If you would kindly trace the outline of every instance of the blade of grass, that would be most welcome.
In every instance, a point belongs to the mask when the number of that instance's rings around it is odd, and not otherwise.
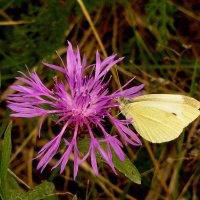
[[[196,87],[196,83],[197,69],[199,65],[200,64],[196,61],[194,65],[193,75],[192,76],[192,80],[190,88],[190,96],[192,96],[193,97],[195,93]]]
[[[0,128],[0,138],[1,138],[6,128],[7,122],[8,124],[9,116],[11,112],[12,111],[8,110],[7,109],[6,114],[3,120],[2,124]]]
[[[12,149],[11,142],[11,136],[12,122],[10,122],[5,132],[4,137],[0,160],[0,194],[2,198],[2,200],[6,200],[9,199],[10,192],[9,191],[9,187],[8,180],[7,171],[9,164],[11,152],[11,147]]]

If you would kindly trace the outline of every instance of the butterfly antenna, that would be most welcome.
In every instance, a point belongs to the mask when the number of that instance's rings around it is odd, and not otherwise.
[[[122,91],[122,87],[120,81],[118,71],[116,66],[115,64],[114,68],[116,72],[118,83],[120,87],[120,88],[118,89]]]
[[[66,68],[66,67],[62,59],[58,53],[58,51],[56,51],[56,53],[60,60],[64,68]]]

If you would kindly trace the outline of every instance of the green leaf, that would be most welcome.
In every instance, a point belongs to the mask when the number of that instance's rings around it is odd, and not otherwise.
[[[141,176],[139,172],[135,166],[125,154],[125,160],[123,161],[122,162],[114,152],[113,150],[112,154],[113,156],[113,162],[115,167],[128,178],[132,181],[138,184],[141,184]]]
[[[8,172],[8,176],[9,192],[10,192],[9,196],[9,200],[13,200],[18,199],[16,198],[22,194],[21,192],[21,189],[19,185],[18,184],[18,183],[14,177],[9,173],[9,170]]]
[[[16,191],[20,192],[21,190],[21,189],[17,181],[13,176],[14,175],[10,174],[9,170],[8,172],[8,182],[10,191]]]
[[[48,180],[49,181],[53,181],[53,180],[56,176],[58,173],[60,169],[58,166],[57,168],[56,168],[52,171],[51,175]]]
[[[77,200],[77,195],[75,194],[72,199],[73,200]]]
[[[2,124],[0,128],[0,138],[1,138],[6,128],[6,126],[8,122],[9,116],[11,112],[10,110],[7,110],[6,114],[3,120]]]
[[[128,178],[135,183],[140,184],[141,184],[141,176],[139,172],[135,166],[125,154],[125,160],[123,161],[120,160],[112,148],[112,153],[113,163],[116,169],[117,169]],[[85,154],[86,154],[89,148],[90,144],[90,140],[89,139],[85,139],[78,142],[78,146],[79,150]],[[97,159],[104,162],[104,161],[99,152],[96,152],[96,155]],[[106,145],[105,143],[101,143],[102,148],[105,150],[106,150]]]
[[[5,200],[9,199],[9,195],[10,195],[9,191],[8,176],[7,171],[9,164],[11,152],[11,136],[12,122],[10,122],[5,132],[4,137],[3,143],[1,151],[0,162],[0,194],[3,200]]]
[[[32,189],[25,193],[19,193],[15,194],[15,199],[13,195],[12,198],[14,200],[39,200],[43,199],[48,200],[57,200],[57,195],[53,195],[55,192],[55,187],[53,183],[46,181],[38,185]]]

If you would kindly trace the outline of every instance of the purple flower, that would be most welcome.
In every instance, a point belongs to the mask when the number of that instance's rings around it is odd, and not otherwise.
[[[8,99],[8,106],[14,113],[10,116],[29,118],[41,116],[43,117],[48,114],[52,114],[58,117],[57,123],[63,126],[59,134],[44,146],[39,152],[37,156],[41,158],[37,168],[43,171],[46,166],[55,155],[63,142],[65,146],[65,150],[60,159],[54,167],[60,166],[60,173],[62,173],[69,159],[70,154],[74,152],[74,179],[77,175],[78,169],[78,165],[90,156],[91,158],[91,164],[96,175],[98,175],[98,171],[95,151],[98,151],[115,173],[115,169],[112,160],[112,155],[111,150],[112,148],[122,162],[125,158],[122,148],[123,146],[117,135],[110,135],[105,128],[105,118],[109,119],[113,124],[125,142],[134,145],[141,145],[140,141],[134,132],[127,127],[131,122],[130,120],[121,120],[114,118],[111,114],[111,108],[118,108],[119,104],[116,99],[119,97],[132,98],[139,95],[139,91],[143,88],[143,85],[132,87],[128,89],[124,89],[131,80],[119,90],[110,95],[108,88],[110,78],[106,81],[106,76],[108,72],[112,67],[124,58],[120,58],[115,60],[116,54],[112,55],[101,61],[98,51],[96,53],[96,63],[86,67],[86,60],[84,56],[82,60],[78,49],[73,51],[71,43],[69,43],[66,60],[67,66],[63,63],[63,67],[57,66],[52,64],[44,63],[44,65],[58,71],[64,73],[65,79],[63,82],[54,80],[54,87],[51,91],[43,84],[35,72],[32,73],[28,71],[28,76],[21,72],[20,73],[24,76],[16,78],[24,83],[24,85],[15,85],[10,87],[19,93],[9,95]],[[87,128],[90,141],[89,150],[81,160],[78,145],[79,136],[83,128]],[[102,138],[98,140],[92,130],[93,125],[102,132]],[[73,132],[72,139],[69,139],[68,135],[70,127],[74,127]],[[102,148],[102,144],[106,144],[106,148]],[[40,129],[43,121],[41,120]]]

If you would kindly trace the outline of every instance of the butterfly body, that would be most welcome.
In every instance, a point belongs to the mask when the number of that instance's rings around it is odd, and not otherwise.
[[[200,114],[199,107],[200,109],[200,102],[193,98],[181,95],[163,94],[152,94],[140,96],[130,100],[125,99],[120,101],[120,107],[122,114],[126,116],[127,119],[132,119],[132,123],[137,132],[145,139],[154,143],[160,143],[169,141],[174,139],[178,137],[186,126],[198,117]]]

